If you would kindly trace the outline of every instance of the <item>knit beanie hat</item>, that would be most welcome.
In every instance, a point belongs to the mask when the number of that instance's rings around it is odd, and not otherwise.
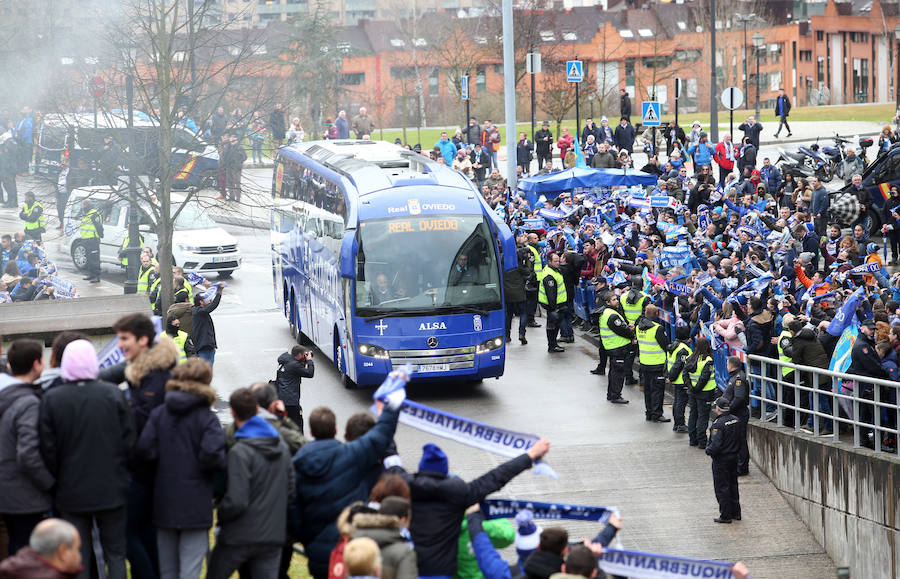
[[[432,443],[427,443],[423,448],[423,454],[419,464],[419,471],[432,471],[447,475],[449,471],[448,460],[446,454],[436,445]]]
[[[542,530],[533,523],[533,512],[529,509],[523,509],[517,513],[515,520],[517,527],[515,538],[515,547],[520,561],[524,561],[533,552],[538,548],[541,531]]]

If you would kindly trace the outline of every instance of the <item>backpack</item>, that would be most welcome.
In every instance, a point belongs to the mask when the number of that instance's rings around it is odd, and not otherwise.
[[[349,542],[349,538],[342,536],[336,546],[330,554],[328,572],[328,579],[345,579],[346,575],[346,568],[344,564],[344,557],[343,555],[345,546]]]

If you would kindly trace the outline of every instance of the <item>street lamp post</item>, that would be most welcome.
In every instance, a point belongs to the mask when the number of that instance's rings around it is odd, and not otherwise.
[[[897,48],[897,58],[895,61],[894,65],[897,72],[897,80],[894,88],[897,106],[900,110],[900,24],[898,24],[894,31]]]
[[[756,55],[756,91],[755,112],[757,119],[760,114],[760,54],[765,44],[765,37],[760,33],[758,32],[753,35],[752,40]]]
[[[747,24],[751,21],[755,20],[756,16],[754,12],[749,14],[734,14],[734,20],[743,24],[743,36],[742,51],[744,79],[744,95],[748,95],[748,83],[749,69],[747,59]],[[747,98],[745,102],[745,109],[749,109],[749,98]]]

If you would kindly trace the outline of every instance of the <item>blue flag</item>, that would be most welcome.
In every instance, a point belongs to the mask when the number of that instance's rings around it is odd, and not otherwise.
[[[843,332],[840,337],[836,346],[828,369],[835,372],[845,372],[850,365],[852,349],[858,335],[858,328],[855,323],[849,325]]]
[[[860,287],[849,296],[841,308],[829,324],[826,330],[829,334],[836,337],[841,336],[844,331],[851,323],[855,322],[855,313],[860,303],[864,296],[864,288]]]
[[[587,166],[579,142],[577,133],[574,137],[574,145],[576,156],[576,168],[587,168]]]

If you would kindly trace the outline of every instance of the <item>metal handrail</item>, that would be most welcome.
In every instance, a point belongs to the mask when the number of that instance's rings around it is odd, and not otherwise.
[[[873,388],[872,399],[861,397],[857,384],[862,383],[889,388],[895,390],[895,399],[900,399],[900,382],[859,375],[836,372],[830,370],[796,364],[762,356],[745,354],[746,373],[749,380],[759,380],[762,386],[758,395],[751,394],[749,398],[760,401],[762,417],[767,405],[775,405],[778,426],[784,426],[784,410],[795,411],[794,430],[801,430],[799,417],[813,415],[813,435],[820,436],[819,419],[830,419],[836,424],[844,424],[852,426],[854,437],[853,447],[860,447],[863,433],[872,433],[875,451],[882,452],[882,433],[895,436],[895,453],[900,455],[900,444],[897,445],[898,427],[891,428],[882,423],[881,411],[886,408],[897,416],[900,411],[900,405],[882,400],[880,388]],[[809,394],[809,409],[800,405],[800,396],[795,396],[793,405],[784,401],[783,387],[793,388],[797,393],[805,392]],[[839,400],[845,400],[852,404],[853,416],[849,418],[841,417]],[[863,422],[860,418],[860,407],[872,407],[872,422]],[[852,395],[840,393],[840,386],[845,381],[853,382],[854,386]],[[794,370],[793,382],[788,382],[783,379],[781,370],[784,366]],[[820,396],[830,400],[831,413],[822,412],[820,408]],[[774,385],[776,392],[775,400],[766,396],[766,385]],[[800,384],[801,373],[812,376],[811,386]],[[831,434],[833,442],[840,443],[839,429],[834,427]],[[749,366],[750,361],[761,364],[759,373],[752,372]],[[775,367],[775,377],[767,376],[770,365]],[[831,391],[823,390],[821,386],[831,382]]]

